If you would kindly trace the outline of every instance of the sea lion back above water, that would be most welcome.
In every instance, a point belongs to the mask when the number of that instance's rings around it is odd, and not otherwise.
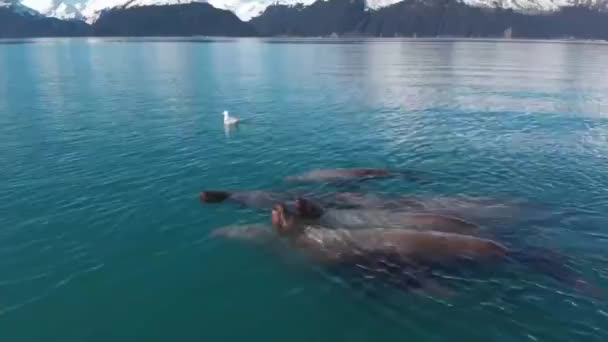
[[[431,213],[421,213],[402,211],[397,211],[378,209],[324,209],[313,201],[300,197],[295,202],[294,219],[307,224],[316,224],[331,228],[361,229],[373,227],[394,228],[401,228],[417,230],[433,230],[445,232],[462,233],[470,234],[479,232],[479,227],[476,225],[458,218]]]
[[[287,237],[296,245],[316,258],[329,262],[339,261],[345,258],[358,257],[362,254],[371,253],[387,253],[399,255],[404,261],[411,260],[426,262],[444,262],[464,258],[500,258],[506,256],[506,248],[494,241],[464,235],[433,231],[419,231],[408,229],[397,229],[385,228],[350,230],[344,229],[328,229],[320,226],[304,225],[298,222],[285,205],[276,205],[272,212],[272,222],[279,235]]]
[[[486,265],[494,268],[511,262],[521,263],[538,272],[543,273],[560,282],[582,293],[595,297],[603,297],[603,291],[585,280],[554,258],[554,254],[550,253],[543,249],[526,248],[519,250],[513,250],[493,240],[459,234],[431,231],[417,231],[405,229],[365,229],[359,230],[329,229],[318,226],[302,225],[297,222],[286,206],[279,204],[274,207],[272,213],[272,222],[276,232],[281,236],[288,239],[293,245],[318,262],[329,264],[360,263],[361,260],[371,259],[379,261],[386,256],[397,262],[397,267],[432,268],[437,267],[456,270],[462,267],[469,267],[473,265]]]
[[[397,276],[405,274],[407,279],[425,287],[429,279],[433,277],[433,271],[439,269],[443,272],[455,272],[475,270],[478,265],[492,269],[514,262],[523,265],[536,272],[544,274],[584,294],[598,298],[603,297],[603,290],[581,278],[575,271],[571,270],[546,249],[531,248],[527,247],[515,250],[490,239],[479,238],[467,235],[441,232],[383,228],[355,230],[335,229],[328,229],[321,226],[306,225],[295,220],[288,205],[278,204],[272,209],[272,226],[275,232],[265,227],[232,227],[219,229],[213,232],[212,236],[242,241],[263,242],[259,246],[276,245],[286,247],[285,251],[298,250],[317,264],[334,269],[348,269],[352,271],[366,274],[366,269],[378,267],[373,276],[382,277],[386,271]],[[423,273],[410,273],[412,271]]]

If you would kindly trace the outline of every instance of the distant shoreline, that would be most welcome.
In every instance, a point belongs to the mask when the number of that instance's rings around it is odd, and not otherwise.
[[[608,40],[594,39],[560,38],[551,39],[523,38],[497,38],[448,37],[379,37],[359,36],[337,37],[313,37],[291,36],[261,36],[257,37],[241,36],[135,36],[73,36],[69,37],[63,36],[41,36],[39,37],[0,38],[0,44],[9,44],[32,43],[41,42],[45,40],[95,40],[115,42],[186,42],[217,43],[241,40],[256,40],[280,43],[301,42],[308,42],[313,43],[317,42],[330,43],[333,41],[337,43],[342,43],[346,42],[351,43],[380,41],[387,42],[397,42],[401,41],[408,42],[476,42],[482,43],[486,42],[517,43],[557,43],[580,44],[593,44],[604,45],[608,44]]]

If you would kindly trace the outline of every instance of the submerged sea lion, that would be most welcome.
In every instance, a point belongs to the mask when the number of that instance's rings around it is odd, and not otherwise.
[[[263,190],[241,191],[211,190],[201,191],[199,196],[200,200],[205,203],[213,203],[232,202],[237,203],[243,206],[259,209],[271,209],[274,204],[277,203],[292,201],[296,199],[300,196],[304,196],[314,201],[323,207],[332,208],[353,208],[358,206],[339,200],[333,193],[324,193],[288,191],[267,191]]]
[[[367,209],[379,209],[431,213],[460,218],[473,221],[498,219],[511,221],[519,219],[543,218],[549,212],[539,205],[520,200],[511,199],[507,200],[489,197],[453,196],[391,196],[352,192],[339,192],[332,195],[331,201],[338,203],[343,207]]]
[[[479,197],[457,196],[452,197],[442,196],[394,196],[354,192],[338,192],[333,194],[333,200],[353,207],[387,209],[399,209],[438,210],[456,208],[479,209],[489,207],[508,207],[511,203],[488,197]]]
[[[360,168],[348,169],[345,168],[341,169],[323,169],[310,171],[300,175],[296,176],[287,177],[285,181],[297,183],[316,183],[320,182],[331,183],[338,183],[343,181],[364,180],[394,177],[402,177],[412,181],[419,180],[421,175],[417,172],[411,171],[398,171],[385,169],[365,168]]]
[[[421,213],[375,209],[324,209],[312,201],[299,197],[295,203],[295,213],[300,221],[310,224],[316,224],[330,228],[338,228],[355,229],[381,227],[384,228],[407,228],[415,230],[433,230],[445,232],[462,233],[468,234],[479,231],[479,227],[469,222],[457,218],[431,213]]]
[[[387,209],[410,210],[420,211],[425,209],[424,205],[413,199],[407,197],[399,196],[390,197],[376,194],[372,194],[355,192],[337,192],[332,195],[332,200],[345,206],[348,206],[353,208],[374,209]]]
[[[201,201],[207,203],[218,203],[226,201],[234,202],[244,206],[260,209],[270,209],[275,203],[293,200],[298,194],[291,192],[265,191],[260,190],[248,191],[213,191],[202,191],[199,196]]]

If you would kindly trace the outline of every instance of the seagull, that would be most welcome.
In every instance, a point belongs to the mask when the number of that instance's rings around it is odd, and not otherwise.
[[[235,117],[230,117],[228,110],[223,112],[224,120],[224,125],[234,125],[239,123],[240,119],[239,119]]]

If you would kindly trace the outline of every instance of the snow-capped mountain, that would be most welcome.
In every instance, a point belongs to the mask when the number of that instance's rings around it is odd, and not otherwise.
[[[129,8],[158,5],[170,5],[183,4],[195,2],[206,2],[219,9],[229,10],[236,14],[242,21],[247,21],[256,16],[260,15],[268,6],[277,4],[284,5],[294,5],[298,4],[309,5],[317,0],[90,0],[74,5],[69,5],[61,0],[22,0],[23,4],[47,16],[63,19],[82,19],[90,23],[94,23],[105,10],[116,8]],[[403,0],[367,0],[368,7],[372,9],[378,9],[401,1]],[[488,0],[476,0],[479,1],[490,1]]]
[[[389,6],[399,2],[403,0],[367,0],[366,3],[368,8],[373,9],[377,9]]]
[[[247,21],[261,14],[268,6],[277,4],[278,5],[286,5],[291,6],[299,4],[307,6],[318,0],[238,0],[208,0],[207,2],[217,8],[229,10],[236,14],[242,21]],[[391,5],[399,2],[403,0],[367,0],[366,3],[368,8],[373,9],[377,9]]]
[[[74,5],[68,4],[62,0],[22,0],[22,4],[46,16],[64,19],[81,19],[91,23],[95,22],[105,10],[117,8],[129,8],[158,5],[170,5],[185,4],[195,2],[207,2],[216,8],[229,10],[236,14],[241,20],[246,21],[261,14],[268,6],[276,4],[287,5],[294,5],[300,3],[308,6],[317,0],[88,0]],[[565,6],[573,6],[577,5],[600,9],[608,9],[608,0],[459,0],[468,5],[478,7],[497,7],[522,11],[553,11]],[[378,9],[398,3],[403,0],[366,0],[367,7],[371,9]],[[4,4],[18,4],[18,0],[0,0],[0,7]]]
[[[246,21],[261,14],[267,7],[273,3],[272,1],[258,0],[251,1],[235,0],[208,0],[208,3],[217,8],[222,9],[229,10],[236,14],[241,20]],[[274,1],[284,4],[296,4],[298,1],[307,5],[315,1],[313,0],[284,0],[282,1]]]
[[[186,4],[196,2],[203,2],[205,1],[191,0],[90,0],[80,5],[82,6],[81,13],[87,22],[92,23],[96,21],[102,13],[106,10],[117,8],[129,8],[149,6],[171,5]]]
[[[599,9],[608,9],[608,0],[459,0],[463,3],[475,7],[484,7],[510,9],[521,11],[555,11],[561,7],[570,6],[581,6]],[[217,8],[230,10],[236,14],[241,20],[246,21],[261,14],[268,6],[276,4],[283,5],[295,5],[299,3],[305,5],[310,5],[317,0],[212,0],[207,0],[210,4]],[[366,5],[368,9],[377,10],[400,2],[404,0],[366,0]]]
[[[498,7],[506,9],[533,11],[551,11],[556,10],[560,7],[571,5],[572,0],[527,0],[523,1],[513,0],[496,0],[492,1],[484,0],[464,0],[463,2],[471,6],[478,7]]]
[[[68,4],[59,0],[22,0],[22,4],[28,7],[33,9],[42,14],[49,17],[53,17],[66,20],[78,20],[82,19],[81,9],[80,5],[74,5]]]
[[[90,23],[94,23],[105,10],[116,8],[127,8],[148,6],[157,5],[171,5],[198,2],[195,0],[90,0],[72,5],[60,0],[22,0],[22,4],[37,11],[42,14],[49,17],[55,17],[61,19],[84,20]]]
[[[81,21],[66,21],[45,16],[21,3],[20,0],[0,0],[0,38],[15,38],[38,37],[65,37],[86,36],[91,34],[92,28]]]
[[[0,0],[0,8],[3,8],[10,9],[14,12],[21,14],[37,15],[41,15],[39,13],[28,6],[24,5],[18,0]]]
[[[129,8],[158,5],[169,5],[186,4],[196,2],[206,2],[219,9],[229,10],[236,14],[242,21],[247,21],[263,12],[269,5],[276,4],[294,5],[298,3],[309,5],[316,0],[255,0],[251,1],[245,0],[90,0],[73,5],[69,5],[61,0],[22,0],[23,4],[47,16],[63,19],[82,19],[90,23],[94,23],[105,10],[117,8]],[[375,2],[398,1],[392,0],[370,0]]]

